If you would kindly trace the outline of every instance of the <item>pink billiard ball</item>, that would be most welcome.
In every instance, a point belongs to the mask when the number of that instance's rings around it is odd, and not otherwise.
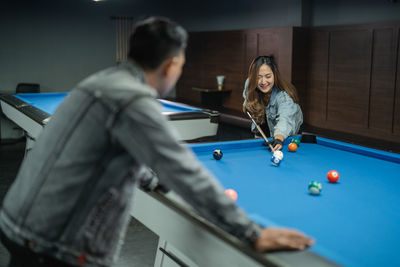
[[[339,173],[337,171],[333,170],[332,170],[328,172],[327,177],[330,183],[336,183],[338,181],[339,177]]]
[[[231,198],[235,201],[236,201],[238,196],[236,191],[232,189],[226,189],[225,192],[225,194]]]

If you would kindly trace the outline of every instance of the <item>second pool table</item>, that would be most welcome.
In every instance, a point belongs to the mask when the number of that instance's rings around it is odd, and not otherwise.
[[[27,132],[27,149],[32,147],[36,138],[38,137],[43,128],[61,103],[70,92],[61,92],[59,93],[34,93],[7,95],[0,96],[1,107],[4,114]],[[206,110],[175,102],[160,99],[163,108],[163,112],[168,118],[171,125],[177,129],[181,140],[188,141],[217,135],[219,117],[219,112],[216,111]]]

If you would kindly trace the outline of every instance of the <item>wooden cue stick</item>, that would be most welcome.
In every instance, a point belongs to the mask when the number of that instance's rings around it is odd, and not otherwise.
[[[276,151],[274,149],[268,140],[260,126],[257,124],[250,114],[249,111],[246,110],[247,115],[249,116],[252,121],[256,126],[258,130],[261,134],[264,139],[271,149],[273,153],[274,152]]]

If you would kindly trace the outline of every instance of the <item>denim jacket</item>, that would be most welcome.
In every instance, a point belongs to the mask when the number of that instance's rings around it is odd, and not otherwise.
[[[260,234],[261,227],[249,220],[246,214],[235,205],[234,201],[225,195],[222,187],[217,181],[196,159],[193,153],[178,141],[177,134],[169,125],[156,98],[158,93],[146,84],[143,71],[132,62],[97,72],[78,84],[60,106],[44,129],[33,148],[24,160],[15,181],[5,197],[0,215],[0,226],[5,235],[12,241],[37,253],[43,253],[71,264],[86,266],[109,266],[115,263],[129,220],[134,186],[152,170],[157,176],[159,182],[177,193],[197,210],[203,216],[244,241],[249,241]]]
[[[289,136],[297,134],[303,122],[303,115],[300,106],[292,100],[292,99],[284,90],[279,90],[273,86],[271,94],[270,101],[266,108],[266,119],[270,132],[271,137],[279,134],[283,136],[285,139]],[[247,92],[248,86],[248,78],[245,83],[243,94],[244,101],[243,105],[246,105]],[[252,132],[256,131],[256,126],[252,124]]]

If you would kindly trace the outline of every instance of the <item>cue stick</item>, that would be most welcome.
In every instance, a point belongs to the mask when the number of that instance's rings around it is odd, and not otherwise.
[[[257,124],[250,114],[248,110],[246,110],[247,115],[249,116],[252,121],[256,126],[258,130],[261,134],[264,139],[271,149],[273,153],[274,152],[276,151],[274,149],[268,140],[260,126]]]

